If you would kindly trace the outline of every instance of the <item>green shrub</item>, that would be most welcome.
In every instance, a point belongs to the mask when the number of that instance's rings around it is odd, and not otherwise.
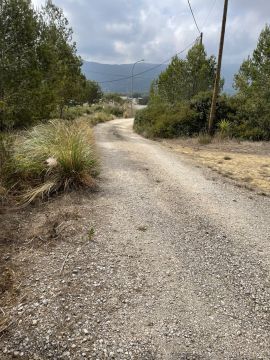
[[[199,133],[200,128],[196,113],[190,109],[189,105],[185,103],[179,103],[174,106],[161,102],[159,103],[151,104],[146,108],[137,112],[135,117],[134,126],[135,131],[149,137],[159,137],[170,138],[180,136],[188,136],[194,133]]]
[[[114,116],[103,111],[99,111],[101,112],[95,112],[94,114],[90,115],[89,120],[90,118],[90,124],[93,126],[98,125],[96,124],[101,123],[111,120],[115,119],[114,118]]]
[[[92,113],[97,112],[103,111],[104,109],[104,105],[100,104],[95,104],[97,105],[92,105],[90,109],[91,109]]]
[[[157,95],[152,95],[148,107],[136,113],[134,124],[134,131],[142,134],[147,137],[162,137],[193,136],[207,131],[212,96],[211,92],[202,92],[193,97],[190,101],[177,103],[172,105],[164,101]],[[222,94],[218,99],[217,104],[217,109],[214,130],[219,133],[221,138],[232,136],[237,138],[257,141],[262,140],[270,140],[270,119],[269,114],[263,113],[259,115],[256,107],[255,111],[250,104],[246,104],[242,99],[236,96],[230,97]]]
[[[161,102],[159,103],[152,104],[147,107],[147,108],[137,111],[135,115],[134,124],[134,130],[139,133],[142,134],[147,137],[152,137],[156,136],[155,133],[155,124],[164,113],[165,112],[167,107],[165,103]]]
[[[28,131],[15,144],[13,153],[6,168],[5,180],[7,184],[20,192],[23,196],[24,201],[29,202],[33,201],[35,198],[44,196],[60,190],[65,190],[78,185],[91,185],[98,172],[98,165],[93,146],[93,142],[92,131],[86,121],[80,120],[69,122],[62,120],[53,120],[46,124],[39,125]]]
[[[7,162],[8,162],[12,154],[13,145],[14,141],[14,136],[8,133],[0,133],[0,174],[1,176],[2,170]]]
[[[123,105],[124,103],[124,101],[119,94],[115,93],[106,93],[108,94],[104,94],[103,97],[104,102],[111,102],[115,104]]]
[[[201,92],[189,101],[185,102],[181,102],[171,105],[163,101],[157,96],[152,96],[150,103],[147,108],[137,113],[135,118],[134,129],[138,132],[151,137],[165,137],[188,136],[198,135],[199,133],[207,131],[209,115],[212,97],[212,92]],[[231,103],[231,99],[226,96],[221,96],[218,101],[217,106],[217,114],[216,119],[217,121],[225,118],[229,114],[234,114],[235,110]],[[216,123],[216,129],[218,126]]]
[[[123,115],[124,110],[123,107],[116,105],[105,105],[103,111],[107,113],[107,114],[111,114],[117,117],[122,117]]]
[[[91,113],[91,107],[81,106],[77,105],[79,106],[74,106],[66,107],[63,112],[63,119],[70,120],[75,120],[75,119],[80,117],[87,113]],[[53,114],[55,115],[57,114]],[[54,116],[56,117],[58,116]]]
[[[9,163],[12,156],[14,139],[14,138],[15,137],[8,133],[0,133],[0,203],[3,204],[7,194],[7,190],[4,185],[4,182],[7,165]]]
[[[232,129],[232,133],[234,137],[239,138],[245,140],[259,141],[264,140],[269,140],[269,133],[268,133],[264,130],[258,127],[253,127],[248,123],[241,123],[243,124],[235,125]]]
[[[100,104],[96,104],[98,105],[86,106],[76,106],[66,107],[63,112],[63,118],[67,120],[74,120],[83,116],[84,115],[94,115],[96,118],[101,117],[99,118],[104,117],[104,121],[110,120],[114,117],[112,116],[118,117],[122,117],[123,115],[123,111],[124,111],[123,107],[116,105]],[[107,118],[105,118],[105,114],[107,115]],[[94,114],[98,114],[96,117]],[[100,114],[104,114],[104,115],[100,115]],[[109,119],[108,117],[109,115],[110,117]]]
[[[154,128],[154,137],[163,137],[168,138],[180,136],[189,136],[195,133],[199,130],[197,124],[198,124],[195,112],[189,108],[188,104],[182,104],[180,103],[166,112],[160,115],[160,116],[156,122]]]
[[[209,118],[212,99],[212,92],[202,92],[192,98],[190,102],[190,106],[192,110],[194,110],[197,115],[198,126],[200,129],[200,131],[204,131],[207,129]],[[220,121],[229,117],[233,117],[236,112],[236,106],[233,102],[231,97],[224,95],[220,95],[217,101],[216,115],[215,124],[215,130],[218,130],[218,125]]]
[[[228,120],[224,119],[222,120],[218,123],[219,134],[220,134],[222,138],[226,138],[226,137],[230,136],[231,132],[231,124]]]

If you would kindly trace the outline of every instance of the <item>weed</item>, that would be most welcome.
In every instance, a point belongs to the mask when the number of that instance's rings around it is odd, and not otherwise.
[[[206,145],[211,143],[212,142],[212,138],[209,134],[205,133],[200,133],[198,137],[198,143],[202,145]]]
[[[95,230],[92,226],[88,232],[88,238],[90,242],[93,238],[95,234]]]

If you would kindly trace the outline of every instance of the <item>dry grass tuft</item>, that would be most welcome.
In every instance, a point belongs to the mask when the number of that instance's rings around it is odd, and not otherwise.
[[[5,182],[17,192],[24,203],[29,203],[38,198],[46,197],[58,191],[64,191],[77,186],[90,186],[94,184],[94,179],[98,173],[98,162],[95,154],[93,134],[88,122],[81,118],[76,121],[70,122],[62,120],[53,120],[46,124],[39,125],[33,128],[17,139],[14,144],[13,152],[5,167]]]
[[[211,143],[212,142],[212,138],[209,134],[205,133],[201,133],[198,137],[198,143],[201,145],[206,145]]]
[[[262,193],[270,195],[270,159],[269,155],[270,149],[270,144],[266,143],[259,143],[243,142],[241,143],[231,140],[222,141],[213,139],[211,144],[200,147],[196,141],[196,139],[178,139],[174,140],[167,140],[162,143],[178,152],[183,153],[191,157],[195,160],[224,176],[239,182],[240,186],[248,188],[252,190],[257,190]]]

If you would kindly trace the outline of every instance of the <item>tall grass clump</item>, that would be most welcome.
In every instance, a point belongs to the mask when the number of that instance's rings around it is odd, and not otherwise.
[[[17,142],[14,147],[14,151],[6,169],[6,182],[17,189],[25,202],[30,202],[40,197],[48,196],[57,191],[64,191],[68,189],[82,185],[91,186],[94,182],[94,178],[98,173],[98,164],[94,149],[94,143],[92,131],[87,122],[81,119],[73,122],[69,122],[64,120],[53,120],[46,124],[39,125],[26,132]]]
[[[211,143],[212,141],[212,136],[205,132],[201,132],[198,137],[198,143],[201,145],[207,145]]]

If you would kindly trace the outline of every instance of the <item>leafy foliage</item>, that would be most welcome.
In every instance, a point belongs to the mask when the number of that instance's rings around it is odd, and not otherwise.
[[[92,104],[97,103],[102,99],[103,95],[102,91],[99,84],[95,82],[90,80],[86,80],[84,85],[83,92],[83,101],[89,103],[87,104]]]
[[[134,126],[135,130],[147,136],[154,137],[170,137],[206,133],[212,97],[211,89],[214,81],[215,61],[213,57],[207,58],[203,46],[196,44],[189,52],[185,59],[174,58],[168,67],[152,85],[150,93],[150,101],[147,109],[137,113]],[[218,131],[223,138],[231,136],[243,139],[256,140],[270,140],[270,28],[268,24],[261,33],[257,46],[251,57],[244,61],[238,73],[235,77],[235,88],[239,91],[233,96],[220,95],[218,99],[214,131]]]
[[[3,183],[3,179],[5,176],[6,170],[12,156],[13,146],[14,140],[14,136],[8,133],[0,133],[0,202],[3,202],[4,199],[7,191],[6,190]]]
[[[235,128],[241,137],[250,138],[255,140],[262,139],[270,140],[270,65],[270,28],[267,24],[260,34],[257,46],[253,53],[253,55],[243,62],[238,73],[235,77],[234,87],[238,90],[236,97],[239,105],[239,109],[237,115],[238,124]]]
[[[24,127],[35,123],[41,120],[46,120],[50,118],[52,113],[58,112],[58,117],[63,117],[64,106],[87,101],[93,102],[101,97],[100,90],[97,85],[87,81],[81,72],[82,61],[76,52],[76,45],[72,40],[72,31],[62,11],[49,1],[38,11],[33,8],[30,0],[10,0],[1,2],[0,13],[0,74],[0,130],[15,127]],[[93,86],[95,91],[93,96]]]
[[[177,55],[173,58],[171,63],[166,70],[159,77],[154,85],[155,93],[162,97],[166,101],[173,104],[180,101],[190,100],[194,96],[200,92],[210,90],[213,86],[216,65],[214,57],[207,58],[205,50],[203,45],[196,44],[188,52],[186,59],[180,59]]]
[[[201,92],[194,97],[189,101],[176,103],[173,105],[156,98],[151,100],[151,104],[145,109],[138,111],[135,118],[134,129],[138,132],[150,137],[167,137],[188,136],[197,135],[200,133],[205,133],[207,130],[208,119],[210,110],[212,96],[211,92]],[[220,122],[226,116],[233,116],[235,110],[231,101],[227,96],[223,95],[218,99],[217,106],[217,118]]]
[[[115,93],[108,93],[103,95],[103,101],[106,103],[112,103],[118,105],[123,105],[124,103],[124,101],[119,94]]]
[[[205,129],[211,101],[211,95],[210,91],[214,80],[215,69],[216,65],[214,57],[207,57],[204,46],[200,44],[195,44],[190,50],[185,59],[181,59],[176,56],[168,67],[152,85],[149,102],[147,108],[137,113],[134,126],[135,130],[151,137],[163,137],[190,136],[194,134],[198,134]]]

